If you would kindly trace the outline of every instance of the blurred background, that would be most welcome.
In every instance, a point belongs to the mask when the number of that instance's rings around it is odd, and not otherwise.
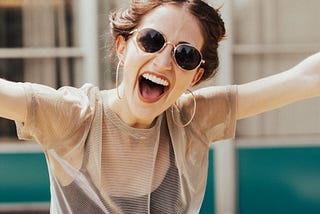
[[[201,213],[234,214],[251,214],[320,213],[320,98],[292,104],[287,107],[237,122],[236,140],[215,143],[210,150],[208,185]],[[117,0],[0,0],[0,77],[14,81],[33,82],[45,84],[57,88],[66,85],[79,87],[87,81],[106,89],[114,87],[116,61],[112,53],[108,17],[109,12],[128,5],[128,1]],[[239,84],[286,70],[296,64],[309,55],[320,50],[320,0],[207,0],[209,4],[215,7],[222,6],[222,14],[226,23],[228,39],[221,43],[220,52],[221,64],[218,76],[203,85],[216,85]],[[39,146],[33,142],[21,142],[17,139],[14,122],[0,118],[0,213],[48,213],[50,197],[48,176],[45,158]]]

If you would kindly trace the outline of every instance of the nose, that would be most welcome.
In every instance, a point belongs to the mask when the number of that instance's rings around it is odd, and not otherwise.
[[[172,68],[173,58],[173,54],[172,54],[174,47],[175,46],[170,43],[167,43],[163,50],[158,53],[157,54],[153,60],[153,63],[156,67],[158,69],[161,71],[162,70],[171,70]]]

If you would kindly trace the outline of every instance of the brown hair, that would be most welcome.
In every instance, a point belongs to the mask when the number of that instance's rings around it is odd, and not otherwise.
[[[219,12],[219,9],[216,10],[203,1],[199,0],[147,0],[149,1],[141,0],[132,0],[129,8],[125,10],[113,12],[110,16],[111,31],[114,39],[121,35],[127,40],[130,36],[130,32],[136,28],[144,16],[145,15],[158,6],[166,4],[173,4],[182,6],[198,19],[204,38],[204,44],[201,50],[205,63],[200,67],[204,68],[204,74],[199,82],[203,81],[215,76],[219,63],[218,53],[217,50],[219,41],[225,37],[225,30],[224,23]]]

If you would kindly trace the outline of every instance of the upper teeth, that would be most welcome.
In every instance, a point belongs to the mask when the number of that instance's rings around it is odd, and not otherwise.
[[[149,80],[153,82],[164,86],[168,86],[169,84],[170,83],[166,80],[162,79],[159,77],[155,76],[151,74],[143,74],[143,76],[144,78]]]

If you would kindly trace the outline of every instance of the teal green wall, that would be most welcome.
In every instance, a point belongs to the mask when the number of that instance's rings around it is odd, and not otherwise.
[[[47,169],[44,155],[41,153],[19,153],[15,154],[0,154],[0,203],[23,202],[46,202],[50,200],[49,181]]]
[[[280,148],[238,149],[237,155],[238,159],[238,214],[316,214],[320,213],[320,147],[304,147],[290,148]]]
[[[237,197],[238,201],[238,210],[237,214],[299,214],[303,213],[312,214],[316,214],[320,213],[320,147],[288,147],[284,148],[243,148],[237,149],[238,185]],[[40,153],[23,153],[21,154],[0,154],[0,203],[21,202],[48,202],[50,199],[48,174],[44,155]],[[209,160],[208,183],[203,204],[201,210],[200,214],[214,214],[214,174],[213,170],[214,164],[214,152],[210,149]]]

